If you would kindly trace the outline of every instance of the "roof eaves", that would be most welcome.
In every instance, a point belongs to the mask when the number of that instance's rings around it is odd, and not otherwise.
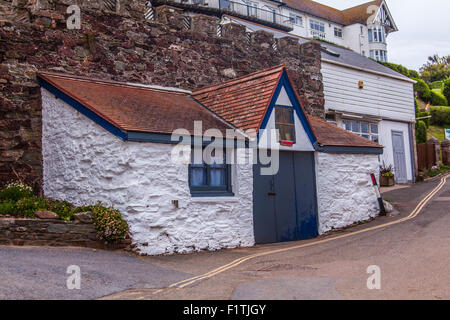
[[[369,69],[356,66],[347,64],[340,62],[335,61],[330,59],[322,58],[322,62],[325,62],[353,69],[370,73],[388,77],[403,81],[412,83],[416,83],[416,81],[412,79],[408,78],[404,76],[399,73],[399,76],[397,76],[382,72]]]

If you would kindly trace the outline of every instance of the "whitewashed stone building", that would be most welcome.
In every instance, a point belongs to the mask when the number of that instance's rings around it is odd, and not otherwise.
[[[310,238],[324,232],[376,216],[379,210],[369,175],[378,171],[378,155],[382,153],[382,146],[316,118],[306,115],[284,67],[280,66],[192,92],[177,89],[90,79],[61,74],[39,73],[42,96],[43,128],[44,195],[48,197],[70,201],[78,205],[100,201],[113,205],[120,210],[130,226],[131,235],[137,251],[143,254],[159,254],[249,246],[254,244],[296,240]],[[244,134],[250,130],[262,141],[263,136],[272,129],[277,129],[276,143],[270,147],[272,152],[279,152],[279,168],[270,175],[261,174],[265,164],[236,161],[241,151],[250,154],[249,148],[237,149],[243,138],[248,142],[251,137]],[[210,138],[209,129],[234,130],[239,133],[233,142],[231,152],[225,155],[226,163],[191,162],[196,138]],[[173,140],[173,130],[185,128],[177,139]],[[202,121],[201,135],[196,134],[196,121]],[[179,155],[181,149],[185,151],[179,161],[174,161],[174,155]],[[180,147],[178,141],[189,136],[188,142]],[[260,144],[258,150],[266,148]]]

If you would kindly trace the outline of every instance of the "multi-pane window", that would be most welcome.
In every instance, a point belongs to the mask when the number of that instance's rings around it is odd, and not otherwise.
[[[287,107],[275,106],[275,123],[276,127],[279,131],[278,141],[286,141],[295,142],[295,129],[294,112],[293,108]]]
[[[214,150],[211,155],[211,161],[206,161],[202,155],[200,160],[195,159],[195,147],[192,150],[191,164],[189,166],[189,183],[192,196],[205,196],[212,195],[210,196],[231,195],[231,166],[226,163],[226,150],[223,150],[223,154],[220,158],[216,157]],[[204,150],[197,150],[200,154]]]
[[[247,8],[247,12],[248,16],[257,16],[257,12],[258,4],[250,1],[248,1],[246,2]]]
[[[369,42],[385,42],[385,32],[383,27],[375,27],[373,28],[368,30],[368,34]]]
[[[325,24],[322,22],[315,20],[310,19],[310,27],[313,31],[314,30],[321,32],[325,32]]]
[[[337,37],[342,38],[342,29],[337,27],[335,27],[334,30],[334,35]]]
[[[383,50],[370,50],[370,58],[374,59],[378,61],[387,62],[387,51]]]
[[[363,121],[344,119],[343,122],[343,128],[348,131],[350,131],[361,136],[361,137],[377,142],[379,141],[379,135],[378,124],[369,122]]]
[[[302,26],[303,24],[303,18],[301,16],[291,13],[290,14],[290,19],[292,22],[294,24],[298,26]]]

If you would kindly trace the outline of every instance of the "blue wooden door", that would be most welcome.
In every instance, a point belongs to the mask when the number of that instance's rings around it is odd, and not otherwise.
[[[313,152],[280,152],[280,168],[277,174],[273,176],[264,176],[260,174],[261,164],[254,165],[254,227],[256,243],[269,243],[300,240],[312,238],[318,235],[317,216],[317,205],[315,179],[314,156]]]

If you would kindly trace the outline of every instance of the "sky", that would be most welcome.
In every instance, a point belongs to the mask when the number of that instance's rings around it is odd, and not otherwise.
[[[401,64],[411,69],[419,70],[422,65],[426,62],[428,57],[436,53],[441,56],[450,55],[450,0],[385,0],[388,6],[399,31],[391,34],[387,37],[388,49],[388,58],[389,62]],[[314,0],[314,1],[343,10],[344,9],[370,1],[368,0]]]

